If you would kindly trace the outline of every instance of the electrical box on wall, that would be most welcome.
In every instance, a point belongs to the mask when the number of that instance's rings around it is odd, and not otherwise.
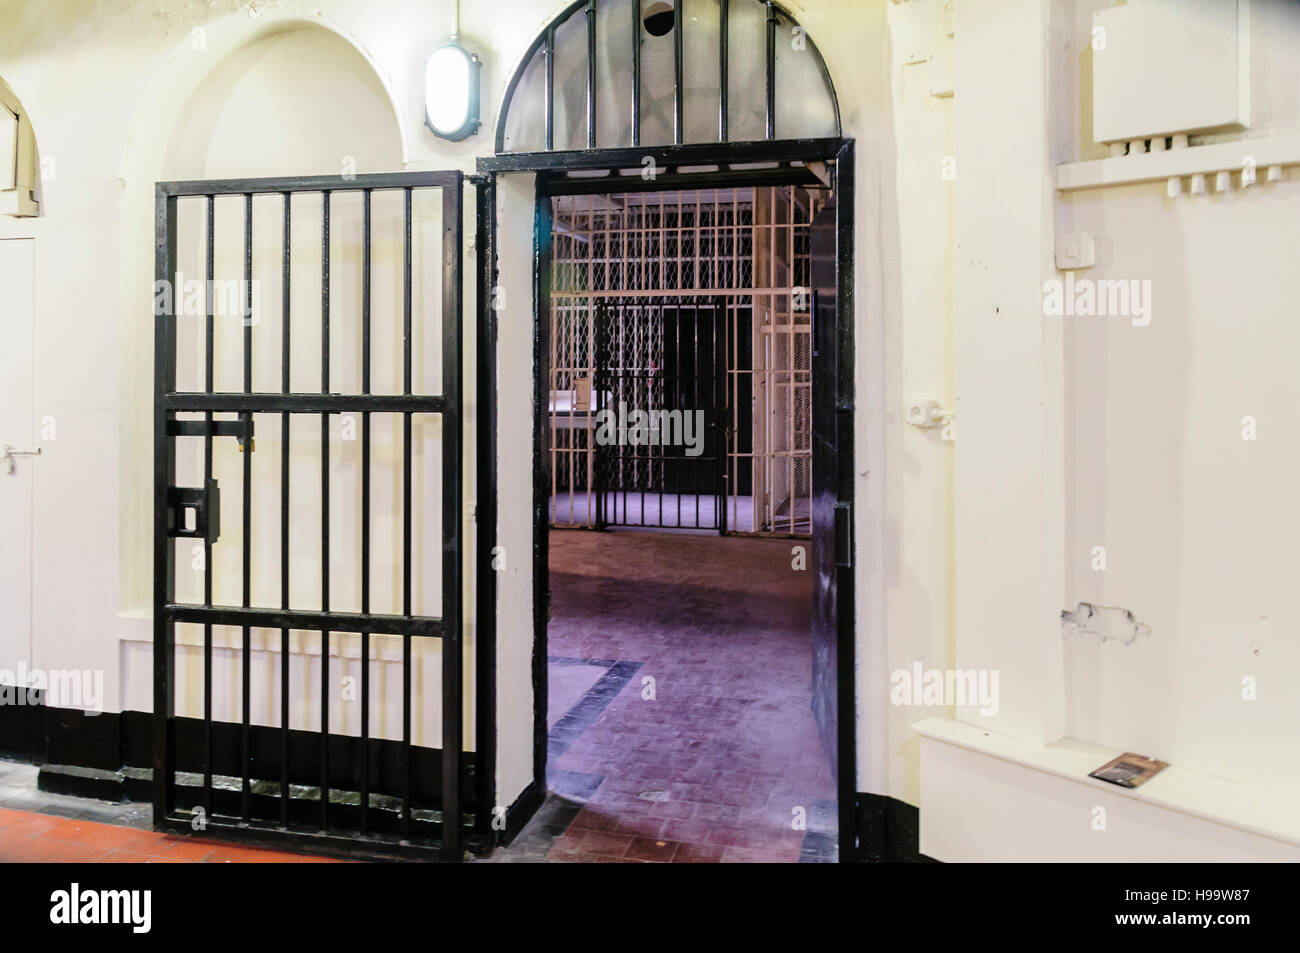
[[[1245,129],[1249,124],[1249,0],[1131,0],[1128,4],[1094,12],[1092,37],[1094,140],[1104,143],[1142,139],[1179,133]]]

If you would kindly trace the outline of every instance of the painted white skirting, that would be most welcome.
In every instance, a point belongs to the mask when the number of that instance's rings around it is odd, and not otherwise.
[[[1046,746],[1033,744],[948,719],[927,719],[913,726],[920,739],[921,794],[920,845],[922,853],[942,861],[1067,861],[1082,862],[1300,861],[1300,799],[1172,765],[1138,789],[1127,789],[1086,776],[1121,752],[1064,739]],[[1099,818],[1104,818],[1104,829],[1097,829]]]

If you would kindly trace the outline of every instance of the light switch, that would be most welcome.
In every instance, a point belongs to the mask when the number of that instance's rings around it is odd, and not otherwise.
[[[1095,243],[1092,235],[1085,232],[1059,235],[1056,241],[1056,266],[1058,270],[1076,270],[1095,266]]]

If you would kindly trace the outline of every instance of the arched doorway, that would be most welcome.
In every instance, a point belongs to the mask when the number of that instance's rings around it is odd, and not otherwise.
[[[599,367],[574,373],[555,348],[563,340],[595,341],[606,303],[649,292],[678,300],[720,293],[758,308],[762,294],[787,318],[748,324],[805,336],[809,352],[809,538],[804,552],[812,596],[805,658],[812,672],[808,703],[835,779],[830,835],[838,834],[840,860],[856,856],[852,500],[853,447],[852,284],[853,143],[841,137],[833,84],[812,40],[780,5],[752,0],[701,0],[673,3],[609,0],[571,4],[537,36],[508,85],[497,122],[496,156],[479,160],[488,255],[480,270],[480,298],[510,300],[509,307],[481,311],[478,346],[487,356],[479,400],[491,397],[494,416],[481,422],[480,501],[480,528],[505,551],[530,553],[528,577],[492,572],[490,558],[480,555],[480,638],[500,639],[498,691],[532,692],[531,765],[521,763],[520,716],[500,707],[493,737],[500,747],[497,780],[513,772],[514,782],[498,792],[508,804],[522,777],[531,779],[508,813],[523,818],[542,802],[555,727],[547,717],[549,642],[557,414],[573,418],[576,404],[589,432],[603,392]],[[807,279],[764,288],[678,282],[654,288],[609,283],[609,233],[627,234],[627,223],[610,217],[651,202],[716,206],[720,195],[770,196],[781,189],[788,195],[816,194],[821,213],[807,217]],[[606,248],[584,265],[556,244],[574,240],[573,210],[586,210],[588,226],[575,240]],[[532,446],[510,445],[501,420],[532,415]],[[557,315],[564,294],[587,309],[585,337]],[[531,667],[521,670],[515,651],[531,646]],[[712,230],[703,216],[690,220],[695,237]],[[519,386],[530,352],[530,387]],[[530,242],[519,237],[524,222],[534,227]],[[733,490],[741,482],[733,466],[728,475]],[[531,625],[531,639],[521,642],[517,632]],[[804,280],[808,300],[796,304]],[[733,444],[728,458],[745,455]]]

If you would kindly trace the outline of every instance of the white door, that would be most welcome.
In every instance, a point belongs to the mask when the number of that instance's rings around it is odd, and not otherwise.
[[[3,456],[6,444],[18,451],[35,449],[35,429],[33,417],[34,239],[0,239],[0,396],[0,494],[0,672],[18,673],[19,666],[31,667],[32,512],[35,478],[39,457],[20,454]]]

